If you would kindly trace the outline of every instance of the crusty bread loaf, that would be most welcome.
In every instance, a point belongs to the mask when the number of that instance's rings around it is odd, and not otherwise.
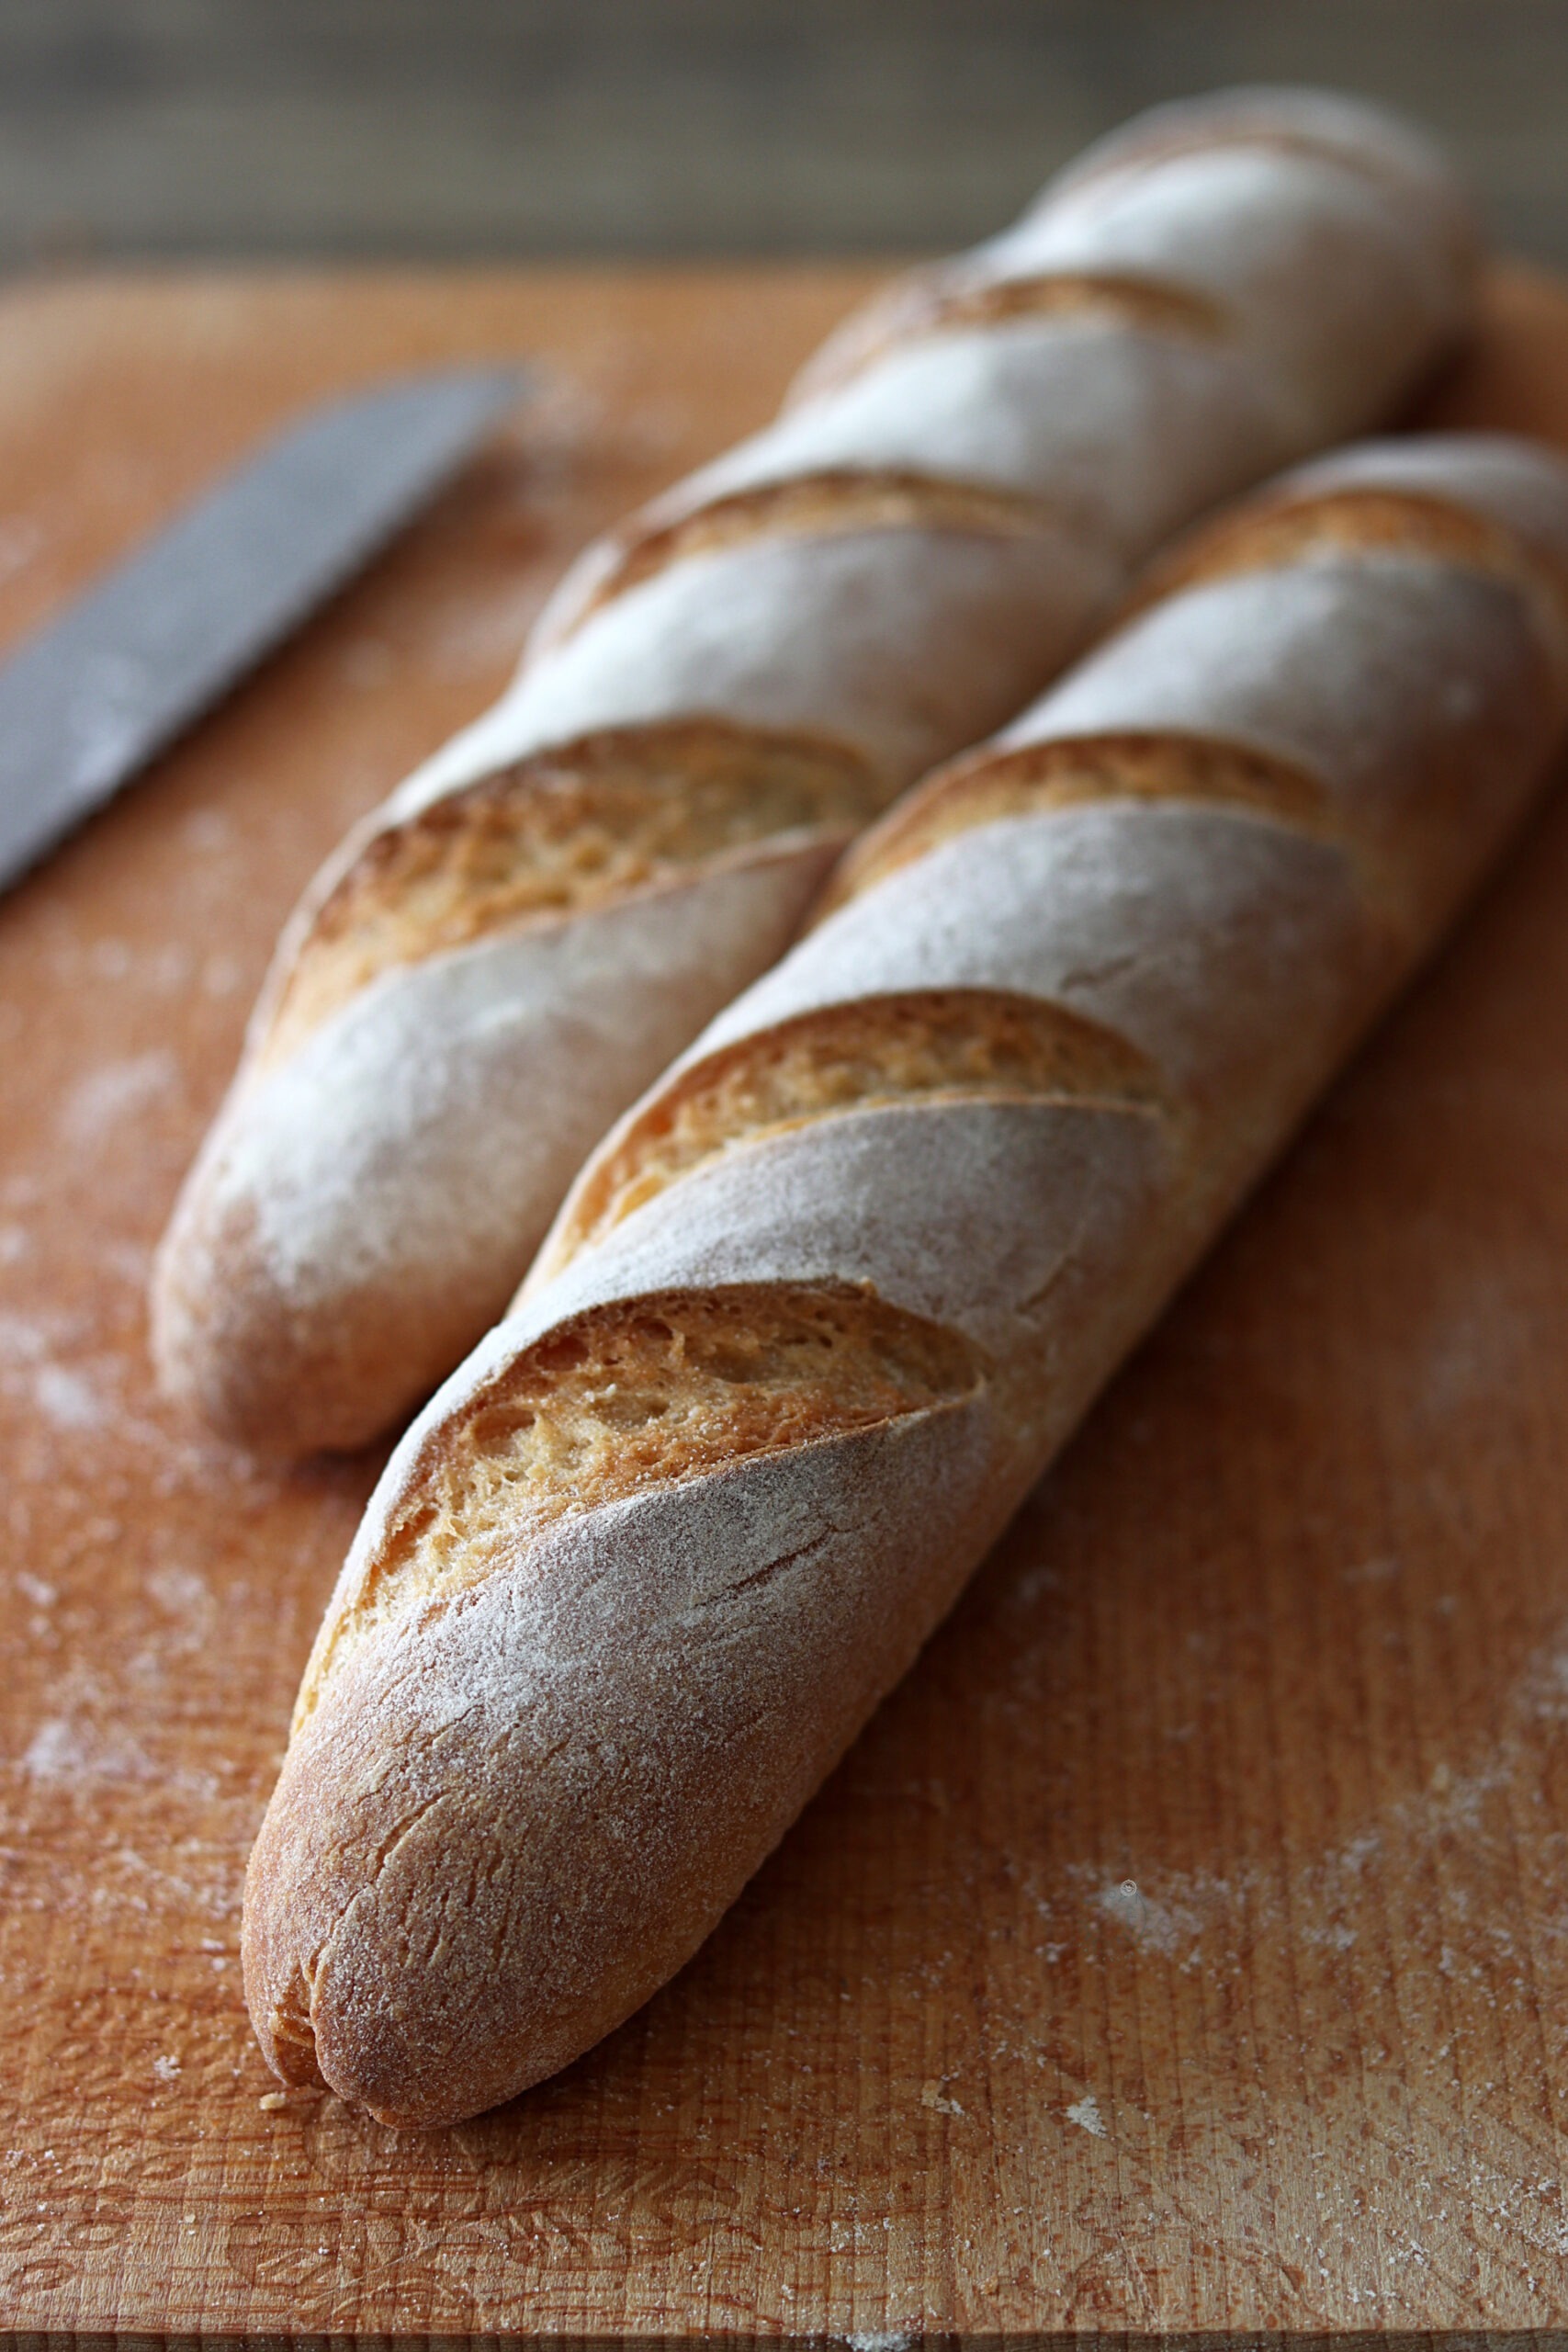
[[[310,888],[283,938],[234,1086],[184,1192],[157,1267],[153,1339],[163,1381],[232,1437],[273,1448],[355,1444],[419,1399],[502,1310],[587,1148],[708,1018],[781,952],[846,840],[919,775],[1001,722],[1055,675],[1156,545],[1210,503],[1382,413],[1461,330],[1470,306],[1474,245],[1466,209],[1422,142],[1370,108],[1310,94],[1257,92],[1168,111],[1091,155],[1002,238],[911,281],[834,339],[781,420],[636,516],[578,562],[541,619],[515,686],[357,830]]]
[[[521,1298],[410,1430],[377,1490],[307,1671],[288,1758],[249,1869],[244,1932],[247,1994],[263,2049],[286,2081],[324,2081],[394,2122],[455,2120],[557,2069],[626,2016],[690,1955],[936,1624],[996,1532],[1376,1010],[1427,947],[1524,809],[1568,720],[1568,461],[1520,442],[1460,437],[1361,447],[1296,474],[1176,553],[1109,640],[1001,737],[940,773],[859,844],[814,929],[625,1116],[581,1173]]]

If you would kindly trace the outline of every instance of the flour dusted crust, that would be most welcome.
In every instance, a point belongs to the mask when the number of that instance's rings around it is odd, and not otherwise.
[[[258,1056],[209,1133],[164,1245],[160,1339],[174,1378],[223,1424],[300,1451],[364,1440],[364,1396],[391,1377],[407,1394],[427,1393],[496,1312],[496,1272],[516,1259],[515,1195],[558,1200],[604,1126],[599,1097],[578,1082],[585,1062],[626,1096],[746,982],[760,956],[783,953],[842,837],[777,837],[766,849],[615,901],[593,921],[518,925],[436,957],[390,966],[278,1062]],[[692,951],[672,975],[666,952],[675,925]],[[323,1325],[319,1304],[325,1295],[340,1310]],[[389,1054],[400,1076],[388,1089]]]
[[[1116,633],[1000,736],[940,772],[863,840],[819,919],[782,963],[721,1013],[589,1158],[518,1300],[410,1429],[376,1492],[307,1669],[291,1744],[248,1874],[246,1990],[264,2051],[285,2080],[325,2083],[393,2122],[446,2122],[522,2090],[591,2045],[685,1960],[930,1633],[999,1526],[1518,818],[1568,728],[1567,460],[1518,442],[1371,445],[1286,480],[1177,554]]]
[[[999,1529],[987,1474],[997,1441],[985,1398],[972,1394],[679,1487],[608,1504],[589,1524],[566,1519],[443,1613],[350,1656],[339,1686],[354,1701],[316,1711],[296,1736],[288,1787],[267,1816],[260,1868],[298,1900],[252,1907],[251,1979],[266,1986],[267,2049],[288,2080],[351,2082],[378,2114],[404,2122],[456,2120],[502,2095],[495,2052],[523,2030],[550,2073],[637,2007],[698,1945],[918,1647],[919,1619],[939,1616],[955,1594],[954,1563]],[[407,1740],[405,1765],[389,1774],[381,1727],[395,1719]],[[840,1661],[830,1690],[812,1688],[823,1645]],[[504,1756],[513,1801],[495,1804],[496,1758]],[[395,1947],[403,1985],[389,1987],[384,1963]]]
[[[777,955],[827,861],[908,785],[1022,708],[1083,645],[1156,546],[1212,503],[1376,416],[1406,393],[1468,322],[1476,254],[1468,212],[1439,158],[1377,111],[1301,92],[1262,92],[1166,111],[1058,182],[1002,237],[907,281],[834,337],[775,424],[668,492],[586,552],[559,585],[502,700],[417,771],[327,865],[283,938],[231,1098],[183,1195],[154,1278],[154,1348],[163,1381],[231,1436],[262,1446],[352,1445],[412,1407],[501,1310],[543,1236],[576,1159],[723,1001]],[[604,1012],[616,989],[628,1013],[618,1035]]]

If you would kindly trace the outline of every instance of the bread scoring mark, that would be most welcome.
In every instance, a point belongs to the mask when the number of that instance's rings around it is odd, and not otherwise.
[[[820,539],[870,531],[947,532],[1010,538],[1039,536],[1059,526],[1053,508],[1023,494],[908,469],[844,467],[814,471],[724,494],[665,524],[631,522],[607,546],[591,587],[534,639],[529,658],[554,651],[605,605],[682,560],[760,542],[791,538]]]
[[[1137,275],[1116,272],[1050,272],[986,279],[961,263],[914,273],[848,320],[796,377],[784,404],[784,412],[844,385],[886,355],[905,345],[971,327],[1011,324],[1032,320],[1106,319],[1136,331],[1213,342],[1230,332],[1222,306],[1197,291]]]
[[[1320,557],[1382,551],[1422,557],[1482,573],[1517,590],[1558,669],[1568,669],[1568,571],[1507,527],[1439,494],[1368,485],[1303,495],[1269,494],[1189,537],[1147,572],[1112,626],[1184,589],[1250,571],[1284,569]]]
[[[852,1285],[760,1283],[655,1295],[595,1307],[566,1321],[526,1348],[430,1435],[357,1587],[322,1629],[297,1703],[296,1729],[312,1712],[326,1678],[369,1634],[419,1608],[477,1586],[551,1521],[750,1461],[968,1398],[985,1381],[981,1352],[959,1335]]]
[[[984,749],[942,767],[846,854],[816,910],[817,922],[954,836],[984,824],[1088,802],[1112,799],[1189,800],[1245,808],[1344,848],[1344,825],[1325,789],[1310,774],[1280,758],[1219,739],[1170,731],[1127,731],[1056,739],[1010,749]]]
[[[881,1103],[993,1096],[1086,1099],[1146,1107],[1163,1102],[1153,1065],[1120,1035],[1054,1002],[1009,991],[962,988],[871,997],[817,1009],[730,1045],[673,1077],[628,1126],[590,1163],[528,1281],[530,1294],[657,1193],[726,1151],[821,1118]]]
[[[1322,133],[1255,120],[1228,127],[1175,129],[1117,147],[1100,162],[1067,167],[1053,185],[1053,193],[1073,198],[1098,181],[1124,175],[1130,178],[1183,156],[1215,154],[1245,150],[1289,156],[1337,167],[1378,192],[1418,208],[1424,230],[1441,238],[1450,265],[1465,271],[1479,265],[1483,250],[1478,231],[1468,213],[1450,208],[1447,220],[1437,217],[1431,183],[1387,151],[1365,147]]]
[[[525,922],[579,916],[755,842],[798,831],[850,835],[886,802],[882,779],[861,752],[826,739],[765,732],[711,718],[604,730],[526,758],[447,795],[407,820],[376,832],[319,908],[263,1031],[262,1067],[280,1061],[325,1019],[388,968],[423,960]]]

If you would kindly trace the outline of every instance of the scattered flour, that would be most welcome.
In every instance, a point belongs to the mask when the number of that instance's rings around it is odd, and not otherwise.
[[[216,808],[198,808],[186,815],[181,829],[183,840],[189,848],[205,854],[220,853],[231,846],[235,839],[235,830],[231,820],[226,813]]]
[[[178,1081],[179,1067],[174,1052],[165,1047],[100,1066],[78,1081],[67,1096],[60,1117],[61,1131],[67,1140],[80,1145],[99,1142],[171,1091]]]
[[[203,1622],[209,1619],[213,1611],[213,1596],[205,1580],[197,1571],[177,1566],[168,1566],[153,1570],[146,1578],[146,1589],[170,1615]]]
[[[1108,2129],[1101,2116],[1095,2095],[1089,2092],[1067,2107],[1066,2113],[1066,2120],[1091,2135],[1100,2138],[1108,2138]]]
[[[37,1783],[79,1785],[102,1781],[120,1781],[144,1780],[153,1773],[151,1759],[125,1733],[101,1730],[62,1716],[43,1722],[19,1760],[22,1768]]]
[[[56,1360],[51,1350],[56,1332],[41,1322],[15,1314],[0,1313],[0,1387],[9,1394],[26,1393],[37,1411],[60,1429],[84,1430],[100,1427],[107,1417],[104,1405],[86,1377]]]
[[[1134,1881],[1128,1879],[1103,1887],[1095,1898],[1098,1908],[1124,1927],[1140,1947],[1172,1955],[1184,1944],[1190,1945],[1200,1934],[1202,1923],[1198,1911],[1189,1905],[1154,1900],[1145,1894]]]
[[[83,1430],[100,1428],[108,1417],[103,1404],[87,1380],[81,1374],[57,1363],[46,1361],[37,1367],[32,1381],[32,1396],[40,1412],[58,1428]]]
[[[244,967],[234,957],[221,954],[209,956],[201,966],[200,987],[209,997],[221,999],[234,995],[248,985],[254,985]]]
[[[13,1313],[0,1312],[0,1362],[19,1364],[36,1362],[47,1352],[50,1335],[41,1324]]]

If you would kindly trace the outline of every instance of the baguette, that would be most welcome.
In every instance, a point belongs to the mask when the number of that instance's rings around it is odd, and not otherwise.
[[[1058,672],[1155,547],[1209,503],[1385,413],[1456,337],[1470,316],[1475,248],[1468,214],[1442,166],[1411,133],[1358,103],[1264,91],[1163,111],[1089,156],[1004,236],[908,284],[834,338],[778,423],[650,506],[581,559],[543,614],[515,685],[357,829],[318,876],[283,935],[231,1091],[180,1198],[154,1274],[153,1347],[163,1384],[232,1439],[271,1450],[355,1445],[413,1406],[501,1314],[587,1149],[712,1015],[782,952],[845,842],[924,771],[1008,718]]]
[[[854,850],[815,926],[623,1119],[581,1172],[519,1301],[405,1435],[373,1498],[307,1669],[286,1761],[249,1867],[243,1935],[247,1996],[265,2054],[286,2082],[322,2082],[392,2123],[453,2121],[557,2070],[626,2017],[692,1954],[935,1627],[995,1534],[1375,1012],[1431,944],[1523,811],[1568,723],[1568,460],[1517,441],[1459,436],[1360,447],[1295,474],[1175,553],[1112,637],[1004,734],[937,774]]]

